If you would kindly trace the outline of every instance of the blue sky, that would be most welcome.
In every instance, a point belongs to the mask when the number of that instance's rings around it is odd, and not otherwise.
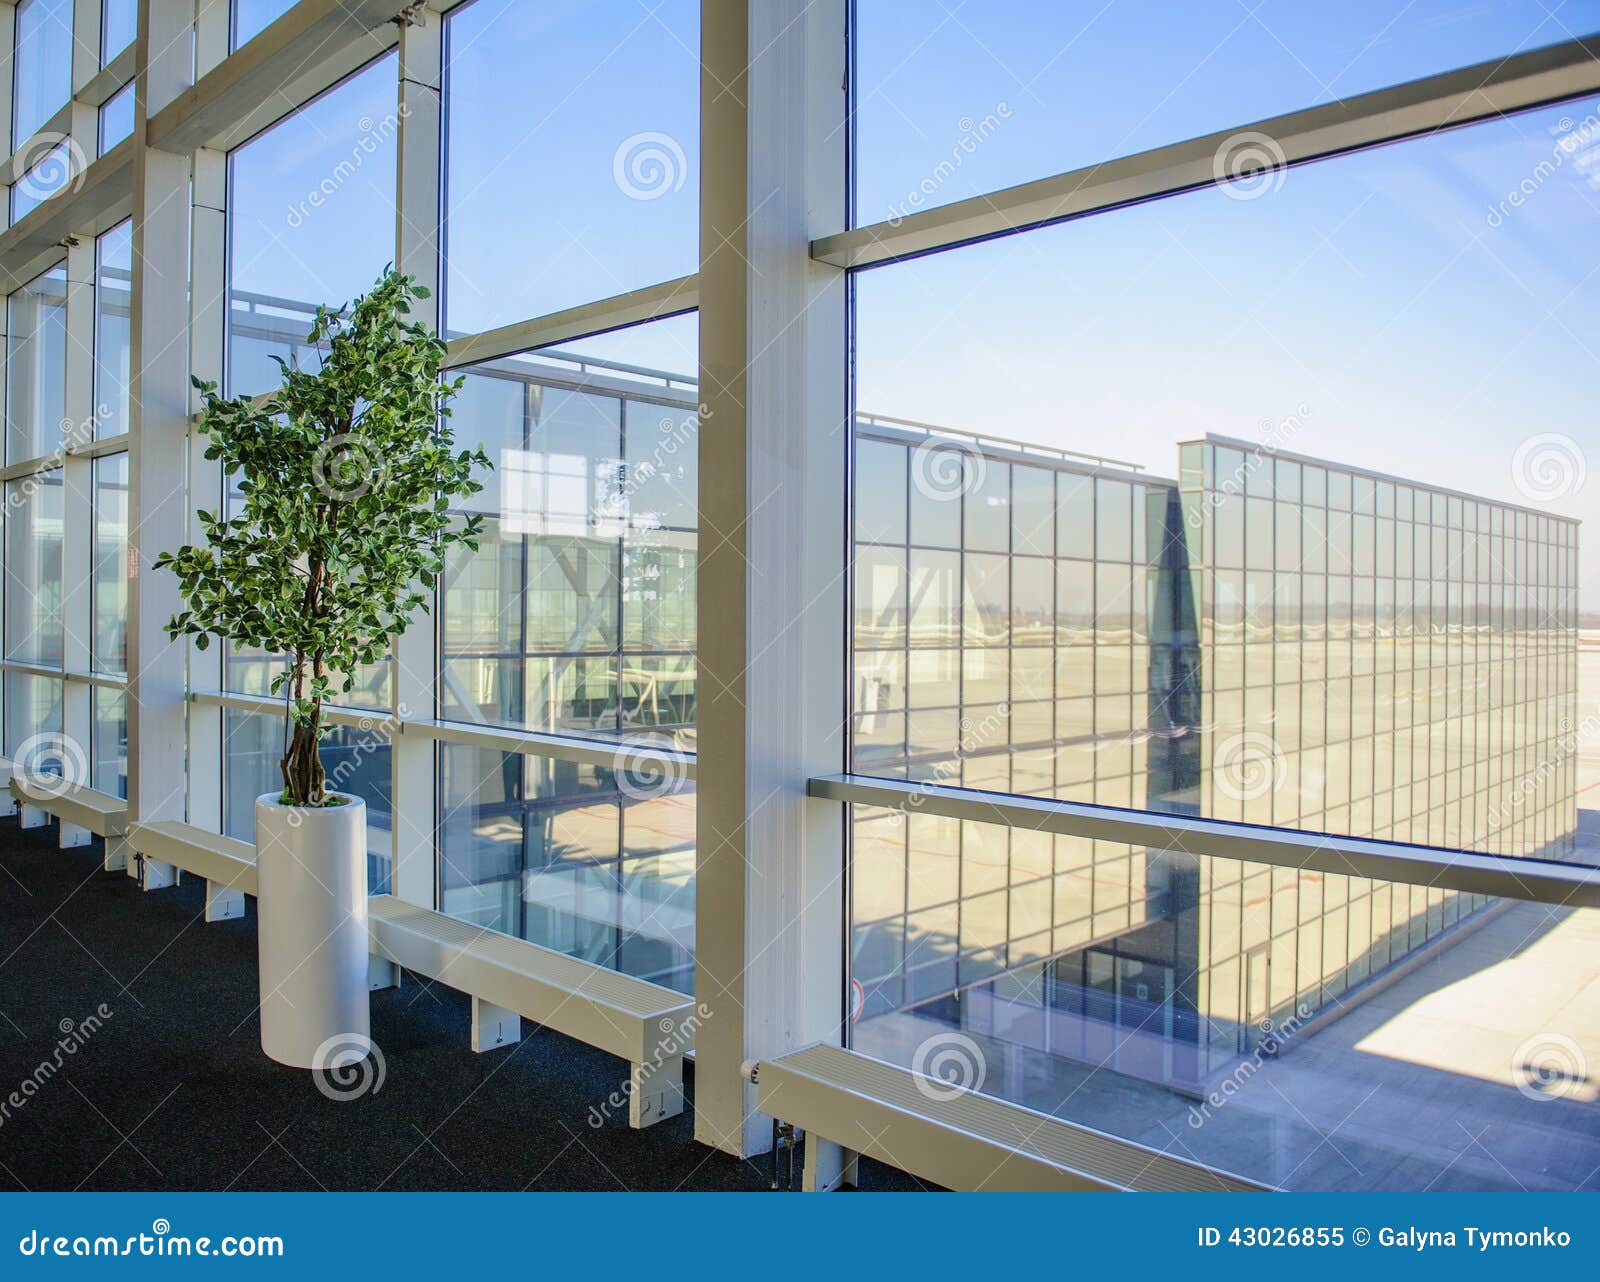
[[[1596,472],[1551,501],[1567,515],[1600,518],[1600,444],[1590,392],[1600,371],[1600,96],[1596,99],[1285,172],[1252,199],[1213,189],[862,274],[859,287],[858,401],[862,408],[1128,458],[1171,476],[1179,440],[1210,431],[1249,438],[1293,415],[1301,421],[1288,448],[1506,500],[1536,503],[1516,472],[1517,449],[1535,435],[1570,437]],[[857,203],[862,220],[888,216],[987,117],[986,136],[928,198],[945,201],[1600,28],[1600,1],[1418,0],[1412,4],[1050,4],[964,5],[861,0]],[[490,327],[693,271],[696,257],[697,23],[694,4],[479,1],[451,21],[449,323],[456,330]],[[383,228],[392,220],[393,61],[385,60],[236,155],[235,275],[239,286],[296,297],[348,298],[393,255]],[[682,319],[592,341],[592,353],[687,371],[693,365],[694,321]],[[389,138],[314,209],[305,203],[341,161],[374,136]],[[664,169],[632,171],[626,143],[643,134]],[[1600,609],[1600,543],[1586,554],[1586,606]]]

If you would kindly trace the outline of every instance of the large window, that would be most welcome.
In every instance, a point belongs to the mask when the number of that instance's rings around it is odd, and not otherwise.
[[[47,272],[9,296],[6,385],[6,461],[10,463],[40,457],[61,445],[65,433],[66,327],[66,273],[63,265]]]
[[[441,750],[440,899],[445,911],[643,977],[692,992],[694,799],[687,781],[639,755],[655,748],[692,749],[694,742],[697,399],[695,319],[687,317],[474,367],[452,409],[459,443],[483,445],[496,467],[469,507],[487,517],[480,550],[459,553],[447,568],[439,604],[441,714],[451,720],[603,739],[619,744],[606,766],[460,746]]]
[[[128,554],[128,456],[124,453],[99,458],[93,461],[93,560],[91,568],[91,602],[90,667],[97,674],[127,676]],[[92,788],[115,795],[126,797],[127,692],[112,685],[95,685],[91,691]]]
[[[378,60],[230,155],[228,388],[235,395],[264,393],[280,383],[276,357],[314,367],[319,357],[304,341],[318,305],[342,305],[371,285],[392,258],[398,117],[395,96],[396,61],[392,55]],[[380,714],[363,725],[337,726],[323,742],[322,757],[331,785],[367,801],[371,886],[385,888],[393,843],[390,795],[390,723]],[[248,839],[252,834],[254,797],[281,788],[282,717],[231,710],[224,719],[224,824],[230,834]],[[281,657],[230,649],[224,660],[224,683],[229,690],[262,695],[285,663]],[[356,684],[339,702],[372,709],[389,708],[389,665],[380,662],[356,674]]]
[[[95,301],[96,309],[95,346],[95,437],[119,436],[128,430],[130,311],[132,267],[132,223],[125,222],[102,235],[97,242]]]
[[[102,65],[106,65],[134,41],[137,33],[138,0],[102,0],[101,11],[102,30],[100,59]]]
[[[70,96],[73,35],[72,0],[22,0],[15,8],[15,32],[12,149],[20,148],[66,104]]]
[[[1592,154],[1599,126],[1576,106],[1539,111],[861,272],[856,278],[853,769],[925,783],[1541,860],[1600,862],[1585,794],[1596,784],[1586,621],[1600,615],[1600,578],[1581,555],[1580,534],[1599,512],[1586,477],[1595,322]],[[1560,1005],[1565,982],[1517,961],[1525,947],[1564,949],[1593,923],[1481,896],[924,814],[914,797],[903,810],[852,808],[851,1045],[921,1071],[953,1046],[971,1062],[966,1085],[1292,1188],[1363,1186],[1547,1186],[1554,1152],[1525,1054]],[[1023,149],[1037,170],[1093,161],[1146,145],[1322,97],[1289,89],[1225,67],[1229,100],[1176,98],[1092,138],[1086,125]],[[1396,41],[1360,72],[1363,88],[1459,62],[1555,35],[1509,5],[1430,40]],[[1452,1140],[1407,1172],[1371,1172],[1386,1151],[1422,1152],[1435,1092],[1458,1092],[1507,1118],[1502,1172]],[[882,150],[888,103],[910,80],[862,81],[862,193],[897,171]],[[1473,1052],[1458,1040],[1500,966],[1514,968],[1530,1002]],[[1245,1102],[1193,1115],[1174,1090],[1203,1100],[1243,1064],[1264,1074]],[[927,95],[955,92],[928,67],[966,37],[943,30],[908,56]],[[875,66],[911,36],[867,17],[861,57]],[[973,164],[989,187],[1009,162],[1000,132]],[[1296,1065],[1354,1093],[1333,1116]],[[1267,1124],[1293,1133],[1280,1144],[1251,1143]]]
[[[393,232],[397,134],[396,63],[392,54],[369,65],[297,113],[230,153],[228,388],[235,395],[262,393],[278,385],[278,369],[273,356],[315,363],[304,341],[318,304],[342,305],[367,288],[394,257]]]
[[[462,6],[447,20],[447,327],[452,334],[481,331],[695,272],[698,241],[698,5],[684,0],[651,5],[584,3],[557,8],[493,3]]]
[[[992,13],[900,0],[856,5],[856,220],[862,225],[905,217],[918,211],[1254,121],[1561,41],[1594,29],[1600,17],[1596,0],[1509,0],[1491,5],[1435,0],[1400,5],[1374,0],[1326,6],[1278,0],[1241,7],[1232,0],[1199,0],[1163,9],[1155,23],[1144,8],[1085,6],[1028,0]]]

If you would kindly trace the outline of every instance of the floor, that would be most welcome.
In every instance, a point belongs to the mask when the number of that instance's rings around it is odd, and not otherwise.
[[[692,1142],[692,1106],[682,1117],[636,1132],[606,1103],[626,1078],[622,1061],[526,1022],[519,1046],[478,1056],[469,1051],[467,998],[408,975],[401,989],[373,994],[371,1033],[383,1053],[383,1073],[339,1100],[320,1093],[310,1074],[277,1066],[261,1055],[255,1011],[255,919],[204,924],[200,883],[144,894],[125,875],[100,872],[98,846],[58,851],[54,828],[21,831],[15,819],[0,820],[0,1188],[131,1190],[769,1190],[767,1160],[743,1162]],[[898,1171],[866,1162],[861,1181],[867,1190],[919,1187]]]

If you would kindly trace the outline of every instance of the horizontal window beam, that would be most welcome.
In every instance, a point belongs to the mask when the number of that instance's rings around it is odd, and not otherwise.
[[[698,276],[687,276],[494,329],[449,340],[445,367],[458,368],[542,348],[584,337],[693,311],[698,307]]]
[[[130,215],[134,140],[126,139],[92,162],[63,188],[51,195],[0,235],[0,293],[10,293],[61,261],[67,242],[79,236],[98,236]]]
[[[94,458],[128,452],[130,439],[126,432],[101,439],[71,444],[45,455],[20,461],[0,469],[0,481],[11,481],[60,469],[69,458]]]
[[[674,791],[676,782],[694,779],[697,755],[668,747],[639,736],[609,740],[520,730],[508,727],[472,724],[441,719],[405,719],[401,724],[403,734],[424,736],[452,744],[547,758],[650,776],[660,775],[659,787],[650,788],[656,794]]]
[[[867,267],[1216,184],[1231,145],[1243,134],[1264,135],[1273,168],[1321,159],[1509,114],[1600,90],[1600,37],[1588,37],[1314,107],[1076,170],[818,239],[812,243],[812,258],[841,267]]]
[[[394,715],[388,708],[364,709],[340,705],[323,705],[325,723],[368,730],[388,730],[457,745],[572,762],[660,778],[660,787],[652,792],[670,793],[678,782],[694,779],[696,754],[672,748],[642,736],[624,737],[613,740],[522,730],[513,727]],[[283,697],[220,691],[197,691],[190,696],[196,703],[263,715],[282,716],[286,707]]]
[[[275,21],[207,73],[148,121],[146,135],[149,147],[182,154],[204,147],[228,150],[303,106],[364,64],[394,46],[398,39],[397,16],[407,7],[403,0],[300,0]]]
[[[275,717],[282,717],[286,710],[286,700],[281,696],[257,695],[220,691],[196,691],[190,697],[198,704]],[[325,704],[322,709],[323,723],[339,726],[348,726],[366,730],[393,728],[397,722],[389,708],[361,709],[342,705]]]
[[[2,660],[0,664],[0,672],[37,677],[105,688],[126,689],[127,679],[126,675],[91,671],[65,670],[61,668],[15,660]]]
[[[906,814],[925,814],[1141,846],[1166,852],[1255,863],[1574,907],[1600,907],[1600,869],[1551,862],[1337,836],[1178,815],[1171,815],[855,774],[841,774],[810,779],[807,793],[815,798],[894,810]]]

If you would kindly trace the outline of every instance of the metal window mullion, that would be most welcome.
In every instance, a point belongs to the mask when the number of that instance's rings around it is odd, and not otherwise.
[[[1137,811],[848,774],[812,777],[807,792],[814,798],[1113,841],[1143,845],[1204,860],[1220,859],[1408,884],[1425,889],[1452,890],[1575,907],[1600,907],[1600,868],[1290,830],[1188,816]]]
[[[431,293],[415,307],[416,319],[438,330],[443,321],[440,306],[440,225],[442,169],[444,43],[442,16],[423,8],[412,26],[400,22],[397,67],[398,128],[395,207],[395,261],[399,270],[417,278]],[[442,756],[432,738],[391,733],[391,892],[399,899],[433,909],[438,899],[438,864],[442,851]],[[435,588],[433,610],[414,619],[411,628],[392,643],[390,693],[395,721],[408,717],[434,718],[438,713],[439,637],[437,613],[443,594]]]
[[[93,458],[68,454],[62,459],[61,612],[63,670],[86,671],[92,666],[92,624]],[[94,425],[95,249],[93,239],[73,241],[67,251],[65,310],[64,418],[58,429],[66,443],[92,435]],[[62,733],[69,748],[63,760],[92,774],[93,689],[84,683],[62,682]],[[88,775],[73,782],[90,784]]]
[[[840,266],[867,267],[1217,184],[1218,156],[1240,130],[1236,127],[859,228],[837,232],[813,241],[813,258]],[[1274,117],[1247,127],[1274,140],[1286,165],[1295,165],[1494,118],[1600,90],[1600,43],[1590,36]]]

